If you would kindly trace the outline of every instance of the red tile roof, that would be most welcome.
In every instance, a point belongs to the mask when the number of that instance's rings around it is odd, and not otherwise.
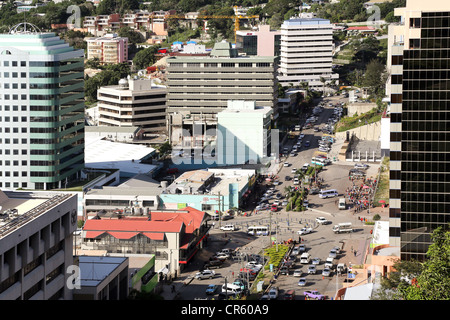
[[[375,30],[375,28],[370,26],[360,26],[358,27],[349,27],[345,30],[360,30],[364,31],[365,30]]]

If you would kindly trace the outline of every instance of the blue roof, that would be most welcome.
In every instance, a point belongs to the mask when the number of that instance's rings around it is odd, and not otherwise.
[[[195,44],[196,44],[196,41],[188,41],[187,44],[192,44],[190,43]]]
[[[318,18],[293,18],[295,19],[290,19],[283,22],[283,24],[288,25],[305,25],[324,24],[330,24],[330,20]]]
[[[177,41],[173,42],[173,44],[182,44],[184,43],[180,41]]]

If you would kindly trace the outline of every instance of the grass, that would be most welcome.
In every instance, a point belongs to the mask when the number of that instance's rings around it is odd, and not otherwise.
[[[380,167],[382,171],[381,170],[380,178],[378,184],[378,185],[374,198],[374,206],[381,206],[382,204],[378,202],[381,200],[385,200],[387,205],[389,202],[389,170],[390,158],[388,157],[384,157],[382,163]]]
[[[380,121],[382,116],[382,113],[377,112],[377,111],[374,107],[374,109],[366,113],[364,113],[360,115],[356,114],[353,116],[344,118],[339,121],[336,128],[336,132],[342,132],[356,128],[362,126],[376,122]]]

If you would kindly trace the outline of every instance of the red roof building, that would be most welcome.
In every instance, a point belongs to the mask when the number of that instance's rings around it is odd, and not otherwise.
[[[82,234],[82,249],[106,250],[110,256],[116,254],[123,256],[124,254],[137,255],[156,255],[156,261],[155,270],[162,269],[168,265],[171,272],[180,271],[180,266],[188,263],[202,246],[207,236],[208,226],[206,221],[207,213],[190,207],[187,207],[181,210],[152,212],[148,215],[140,216],[107,216],[95,219],[90,219],[85,222]]]

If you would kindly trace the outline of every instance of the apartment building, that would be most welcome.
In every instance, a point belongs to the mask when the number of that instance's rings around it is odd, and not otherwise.
[[[450,180],[448,175],[450,160],[450,141],[448,131],[448,121],[450,98],[447,94],[450,72],[450,4],[444,0],[429,0],[425,8],[421,0],[407,0],[405,8],[395,8],[395,15],[401,17],[401,24],[390,25],[389,32],[388,70],[391,75],[387,87],[390,100],[391,133],[390,154],[390,195],[389,216],[390,226],[389,233],[391,246],[400,246],[400,259],[407,260],[413,259],[422,261],[426,259],[426,253],[431,242],[431,233],[438,227],[448,228],[450,220]]]
[[[87,43],[87,59],[98,59],[101,64],[116,64],[126,62],[128,61],[128,37],[120,37],[116,34],[106,34],[102,37],[91,37],[84,39]]]
[[[143,135],[151,133],[161,133],[165,132],[166,126],[166,87],[153,85],[151,79],[137,79],[131,78],[119,80],[119,85],[100,87],[97,94],[98,100],[99,126],[138,127],[143,130]]]
[[[77,226],[77,195],[71,194],[19,192],[12,191],[6,192],[0,191],[0,206],[2,211],[0,215],[0,300],[72,300],[72,288],[67,285],[75,274],[76,262],[73,257],[73,234]]]
[[[167,99],[167,119],[168,133],[172,144],[177,145],[182,144],[187,147],[203,147],[207,142],[215,140],[215,130],[217,130],[217,113],[225,109],[229,100],[238,100],[255,101],[258,108],[267,106],[273,108],[272,120],[276,121],[278,115],[276,109],[277,94],[274,57],[238,56],[236,49],[232,48],[230,43],[226,42],[216,43],[209,56],[174,56],[168,58],[167,79],[168,90]]]
[[[332,26],[329,20],[316,18],[307,16],[300,18],[292,18],[283,22],[281,26],[281,33],[280,66],[278,80],[284,87],[292,84],[296,86],[304,82],[308,83],[309,87],[313,89],[322,90],[324,84],[319,80],[323,78],[329,83],[334,83],[338,80],[339,76],[332,72],[333,39],[332,34]]]
[[[84,50],[76,50],[53,33],[41,33],[32,25],[25,23],[14,27],[9,34],[0,34],[0,62],[1,68],[0,87],[0,188],[14,188],[47,189],[60,188],[70,180],[79,178],[84,165]]]

